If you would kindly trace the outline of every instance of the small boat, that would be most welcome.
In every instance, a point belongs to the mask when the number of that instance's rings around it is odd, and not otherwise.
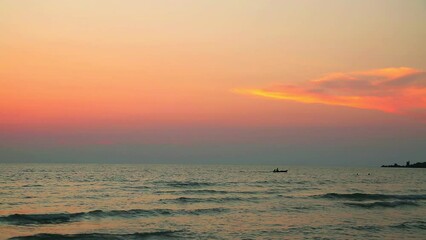
[[[276,172],[288,172],[288,170],[282,170],[275,169],[273,170],[274,174]]]

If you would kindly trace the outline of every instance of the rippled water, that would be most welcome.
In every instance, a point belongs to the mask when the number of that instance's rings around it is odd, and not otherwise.
[[[27,239],[291,239],[314,238],[345,239],[423,239],[426,235],[426,171],[422,169],[339,168],[288,167],[288,173],[271,173],[273,167],[261,166],[165,165],[77,164],[0,164],[0,239]]]

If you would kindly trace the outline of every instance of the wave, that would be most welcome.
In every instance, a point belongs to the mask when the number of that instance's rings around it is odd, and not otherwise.
[[[179,210],[163,209],[156,209],[148,210],[142,209],[120,210],[113,210],[109,211],[97,210],[87,212],[69,213],[61,213],[39,214],[14,214],[0,217],[0,222],[4,222],[9,224],[18,225],[43,224],[57,224],[80,221],[85,219],[94,218],[119,217],[125,218],[140,217],[147,217],[169,215],[195,215],[219,213],[224,212],[229,210],[225,208],[207,208],[205,209],[199,209],[187,210],[183,209]]]
[[[14,214],[0,217],[0,222],[6,222],[12,224],[18,225],[35,224],[53,224],[64,223],[69,222],[84,215],[86,213],[53,213],[51,214]]]
[[[398,195],[378,194],[356,193],[345,194],[335,193],[326,193],[328,194],[318,195],[313,196],[316,197],[326,198],[333,199],[344,199],[356,201],[377,200],[387,200],[391,199],[398,200],[426,200],[426,195]]]
[[[176,234],[182,231],[157,231],[155,232],[148,232],[138,233],[140,232],[129,234],[117,234],[95,233],[69,234],[47,234],[45,233],[28,236],[23,236],[10,238],[9,240],[58,240],[67,239],[94,240],[98,239],[113,240],[138,239],[150,239],[158,237],[159,239],[170,238],[174,239],[181,237]]]
[[[392,228],[405,229],[421,229],[426,230],[426,221],[418,220],[420,221],[415,221],[405,222],[395,225],[391,226]]]
[[[130,189],[149,189],[152,187],[142,185],[140,186],[127,186],[123,188]]]
[[[366,208],[373,208],[378,207],[391,208],[403,206],[418,206],[418,204],[414,201],[389,201],[391,202],[383,201],[376,201],[378,202],[361,203],[357,202],[351,203],[344,203],[345,205],[357,207]]]
[[[186,181],[171,181],[169,182],[160,182],[158,183],[163,183],[169,186],[174,187],[180,188],[193,187],[201,187],[217,185],[214,183],[208,182],[204,182]]]
[[[204,189],[186,189],[184,190],[165,190],[155,191],[156,194],[175,194],[180,195],[195,194],[199,195],[210,194],[255,194],[260,194],[264,193],[265,194],[270,194],[278,192],[276,191],[230,191],[224,190]]]
[[[192,190],[192,189],[190,190],[180,190],[182,191],[174,190],[157,191],[154,193],[161,194],[199,194],[227,194],[232,192],[221,190],[203,189],[196,189]]]
[[[27,185],[23,185],[21,186],[26,188],[27,187],[41,187],[44,185],[36,184],[25,184]]]
[[[210,214],[220,213],[224,212],[228,212],[229,210],[230,209],[222,208],[209,208],[207,209],[201,209],[187,210],[187,213],[191,215],[195,215]]]
[[[235,197],[225,197],[217,198],[213,197],[209,198],[203,198],[183,197],[178,197],[180,198],[168,199],[162,199],[158,200],[161,202],[174,203],[204,203],[208,202],[219,203],[223,203],[237,201],[255,201],[260,199],[256,197],[247,198]]]
[[[419,220],[417,221],[413,221],[403,222],[398,224],[390,225],[369,225],[357,226],[353,226],[351,227],[352,229],[366,231],[364,230],[375,231],[382,231],[385,229],[389,228],[406,229],[404,230],[413,229],[421,229],[426,230],[426,221]]]

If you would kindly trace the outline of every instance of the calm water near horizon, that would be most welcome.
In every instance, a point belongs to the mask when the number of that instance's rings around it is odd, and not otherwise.
[[[272,173],[273,166],[227,165],[166,165],[122,164],[0,164],[0,239],[291,239],[315,238],[336,239],[426,239],[426,171],[422,169],[360,168],[292,167],[276,166],[288,169],[288,173]]]

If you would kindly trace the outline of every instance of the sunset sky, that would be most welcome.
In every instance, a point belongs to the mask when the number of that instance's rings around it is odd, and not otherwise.
[[[225,0],[211,1],[145,1],[99,0],[27,1],[1,0],[0,9],[0,162],[76,162],[153,163],[238,163],[289,165],[351,165],[355,166],[426,161],[426,0],[332,1],[312,0],[276,1],[268,0],[248,1]]]

